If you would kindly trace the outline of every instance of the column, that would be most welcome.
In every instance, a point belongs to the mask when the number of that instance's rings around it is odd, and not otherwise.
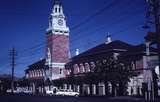
[[[94,84],[92,84],[92,94],[95,95],[96,95],[96,85]]]
[[[69,84],[69,90],[72,90],[72,86],[73,85]]]
[[[77,92],[80,92],[80,85],[77,85]]]
[[[35,83],[32,83],[32,91],[34,95],[35,93],[35,89],[36,91],[35,87]]]
[[[67,89],[67,84],[65,84],[63,85],[64,89]]]

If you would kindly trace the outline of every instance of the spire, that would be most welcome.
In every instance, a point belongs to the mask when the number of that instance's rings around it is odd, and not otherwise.
[[[54,0],[54,5],[59,4],[57,5],[62,5],[62,4],[61,0]]]

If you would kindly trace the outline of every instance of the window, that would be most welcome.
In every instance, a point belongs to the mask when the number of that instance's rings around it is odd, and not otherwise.
[[[34,78],[35,76],[35,75],[34,71],[32,71],[33,75]]]
[[[57,8],[55,8],[55,13],[57,13]]]
[[[62,74],[62,69],[60,69],[60,74]]]
[[[61,12],[61,8],[59,8],[59,12]]]
[[[75,75],[76,74],[80,72],[80,70],[78,64],[76,64],[73,66],[74,70]]]
[[[90,62],[91,72],[94,72],[96,66],[94,62]]]
[[[67,75],[70,75],[70,71],[68,69],[67,71]]]
[[[133,71],[134,70],[136,69],[135,62],[132,61],[131,63]]]
[[[90,72],[90,65],[87,63],[85,63],[85,66],[86,72]]]
[[[82,63],[80,65],[81,72],[84,73],[85,71],[85,69]]]

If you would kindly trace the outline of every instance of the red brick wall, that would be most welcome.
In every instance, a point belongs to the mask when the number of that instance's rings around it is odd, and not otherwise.
[[[48,35],[47,38],[47,49],[50,48],[52,57],[52,62],[60,63],[64,63],[68,62],[69,56],[69,36],[61,35],[55,35],[51,34],[53,35]]]
[[[136,69],[143,69],[143,59],[136,61]]]
[[[52,73],[59,74],[60,74],[60,68],[55,67],[53,68],[52,69]]]

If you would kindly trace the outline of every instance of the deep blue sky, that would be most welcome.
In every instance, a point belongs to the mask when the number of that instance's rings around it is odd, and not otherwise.
[[[144,0],[85,0],[63,0],[64,11],[67,18],[67,23],[70,28],[72,28],[70,34],[70,49],[73,56],[76,48],[79,48],[81,52],[82,52],[99,44],[104,42],[108,31],[110,32],[113,40],[121,40],[127,42],[131,44],[139,44],[144,42],[144,37],[146,34],[145,30],[141,28],[143,27],[145,20],[145,11]],[[14,46],[17,50],[18,54],[17,59],[17,63],[15,71],[17,76],[24,76],[24,69],[26,69],[28,65],[39,60],[39,59],[44,57],[45,45],[45,31],[48,26],[48,17],[51,12],[53,5],[53,0],[0,0],[0,44],[1,48],[0,59],[0,74],[6,73],[10,73],[11,71],[9,56],[9,50]],[[78,23],[82,23],[76,29],[74,28]]]

